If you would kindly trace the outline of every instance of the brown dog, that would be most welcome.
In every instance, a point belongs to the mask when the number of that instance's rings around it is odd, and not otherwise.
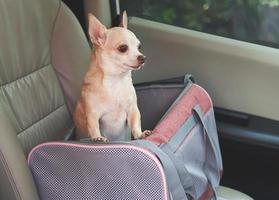
[[[116,27],[109,29],[102,25],[96,17],[89,13],[89,33],[91,41],[95,48],[92,54],[90,62],[89,71],[86,73],[81,92],[74,114],[74,121],[77,131],[78,137],[90,136],[93,141],[120,140],[128,140],[131,132],[135,139],[145,137],[151,133],[151,131],[146,131],[142,132],[141,128],[140,113],[137,106],[137,100],[135,90],[132,83],[131,70],[138,70],[145,63],[145,57],[139,52],[141,44],[133,33],[127,29],[127,15],[124,11],[120,27]]]

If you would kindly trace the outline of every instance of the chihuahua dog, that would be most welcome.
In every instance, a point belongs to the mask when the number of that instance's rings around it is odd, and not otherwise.
[[[147,130],[143,132],[141,128],[140,113],[137,104],[137,97],[132,82],[131,71],[140,69],[145,63],[145,56],[140,52],[141,44],[135,35],[127,29],[127,15],[125,11],[122,17],[122,21],[119,27],[115,27],[108,29],[93,15],[89,13],[89,34],[91,42],[94,46],[94,50],[91,57],[89,69],[85,76],[81,91],[81,95],[78,101],[74,114],[74,121],[78,137],[81,138],[89,135],[93,141],[101,142],[121,140],[127,140],[131,138],[131,132],[135,139],[143,138],[151,134],[151,131]]]

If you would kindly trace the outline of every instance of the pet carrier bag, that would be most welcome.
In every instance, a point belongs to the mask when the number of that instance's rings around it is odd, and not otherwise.
[[[222,171],[222,163],[218,141],[212,103],[206,91],[192,82],[190,76],[186,76],[183,83],[175,79],[163,83],[159,82],[137,85],[138,104],[142,114],[143,128],[153,129],[153,134],[144,140],[135,140],[130,142],[104,143],[97,144],[76,142],[52,142],[39,145],[32,150],[28,157],[28,163],[31,169],[41,199],[118,199],[163,200],[172,199],[176,200],[199,199],[215,199],[215,189],[219,184]]]
[[[152,86],[143,86],[138,88],[140,99],[149,99],[153,97],[157,97],[155,101],[160,101],[158,91],[168,96],[169,91],[179,90],[180,94],[155,127],[152,135],[143,140],[134,141],[134,143],[146,148],[155,153],[159,158],[163,164],[167,176],[167,180],[174,179],[174,174],[167,174],[169,170],[165,168],[166,163],[171,162],[175,167],[181,184],[188,199],[205,199],[216,198],[215,189],[219,184],[222,173],[222,159],[218,139],[212,102],[208,94],[203,88],[198,85],[193,83],[191,76],[187,75],[184,80],[184,86],[172,84],[156,84]],[[152,112],[152,105],[156,105],[155,102],[141,102],[140,106],[149,107],[149,113]],[[173,195],[172,190],[179,190],[180,186],[169,181],[169,188]],[[165,107],[157,104],[157,115],[163,114]]]

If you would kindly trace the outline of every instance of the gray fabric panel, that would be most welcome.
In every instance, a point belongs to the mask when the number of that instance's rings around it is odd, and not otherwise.
[[[150,142],[146,140],[133,140],[132,143],[141,147],[148,149],[152,152],[158,157],[162,164],[167,180],[168,188],[174,200],[186,200],[188,199],[185,192],[182,184],[180,180],[179,174],[175,165],[167,154],[158,147],[151,142]]]
[[[71,11],[62,3],[61,7],[54,30],[52,39],[51,44],[51,62],[54,67],[56,71],[64,93],[69,110],[73,112],[74,109],[79,96],[80,96],[80,91],[83,80],[84,77],[89,65],[89,61],[91,50],[87,41],[84,33],[81,28],[79,23]]]
[[[167,114],[168,116],[168,114],[173,108],[177,103],[178,102],[180,101],[181,97],[183,97],[188,91],[191,87],[192,86],[192,82],[188,82],[187,85],[184,85],[183,89],[180,93],[176,98],[175,100],[169,108],[164,114],[161,119],[158,123],[160,123],[160,121],[162,121]]]
[[[214,112],[213,108],[209,108],[211,109],[204,115],[203,114],[202,120],[204,123],[206,127],[208,137],[211,141],[206,141],[208,142],[212,142],[208,145],[211,145],[213,149],[214,147],[214,152],[213,151],[212,152],[210,147],[206,145],[205,140],[201,139],[201,140],[204,144],[203,143],[204,148],[207,148],[206,153],[206,155],[203,155],[203,153],[199,154],[196,150],[192,155],[190,160],[194,160],[195,157],[202,157],[209,156],[209,158],[206,158],[210,161],[207,163],[213,163],[212,166],[217,169],[217,173],[212,176],[214,178],[212,178],[214,186],[219,184],[220,178],[220,171],[218,171],[223,169],[222,165],[222,161],[218,138],[216,126],[215,121]],[[197,127],[196,125],[197,121],[198,120],[193,117],[195,116],[190,116],[177,132],[165,146],[169,146],[167,147],[173,151],[171,152],[175,152],[177,147],[180,146],[185,146],[185,148],[191,149],[190,147],[188,146],[193,144],[189,144],[185,143],[184,145],[181,141],[184,141],[184,137],[192,138],[191,143],[195,144],[194,143],[193,140],[197,140],[197,138],[201,138],[201,136],[192,133],[198,130],[202,132],[201,127]],[[179,156],[182,157],[186,153],[182,151],[178,151],[178,154],[184,154]],[[209,170],[214,172],[213,168]],[[191,133],[191,136],[186,135]],[[213,156],[214,153],[215,152],[216,152],[215,156]],[[196,169],[199,167],[193,167]],[[198,112],[201,113],[200,109]],[[190,153],[187,155],[191,155]],[[188,131],[193,130],[190,132]],[[194,149],[194,145],[193,148],[191,148]]]
[[[53,142],[52,143],[44,144],[34,150],[27,160],[38,188],[39,193],[42,200],[65,200],[69,199],[74,200],[168,200],[167,195],[166,181],[162,174],[160,163],[153,155],[148,155],[145,149],[137,148],[129,144],[101,144],[100,145],[75,143]]]
[[[141,113],[141,117],[142,129],[145,130],[147,129],[152,130],[176,99],[184,88],[186,86],[182,85],[154,85],[150,86],[141,86],[136,88],[138,106]]]
[[[207,188],[207,178],[203,172],[205,159],[205,139],[203,136],[202,132],[202,128],[199,123],[191,130],[191,133],[184,137],[188,138],[186,139],[184,138],[182,143],[175,146],[179,146],[179,150],[176,150],[175,153],[176,157],[184,162],[185,167],[191,175],[192,179],[193,182],[195,186],[195,191],[198,198],[203,193],[205,188]]]
[[[183,160],[177,159],[174,152],[173,153],[172,149],[168,143],[166,143],[160,146],[160,148],[166,153],[171,160],[175,166],[184,189],[187,195],[189,195],[194,199],[198,198],[197,197],[196,191],[194,185],[193,186],[193,181],[191,175],[184,164]]]

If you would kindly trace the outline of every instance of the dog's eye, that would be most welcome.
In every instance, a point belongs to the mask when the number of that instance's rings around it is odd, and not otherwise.
[[[118,50],[119,52],[124,53],[128,50],[128,46],[126,45],[120,45],[118,48]]]
[[[138,50],[142,49],[141,48],[141,44],[138,45]]]

